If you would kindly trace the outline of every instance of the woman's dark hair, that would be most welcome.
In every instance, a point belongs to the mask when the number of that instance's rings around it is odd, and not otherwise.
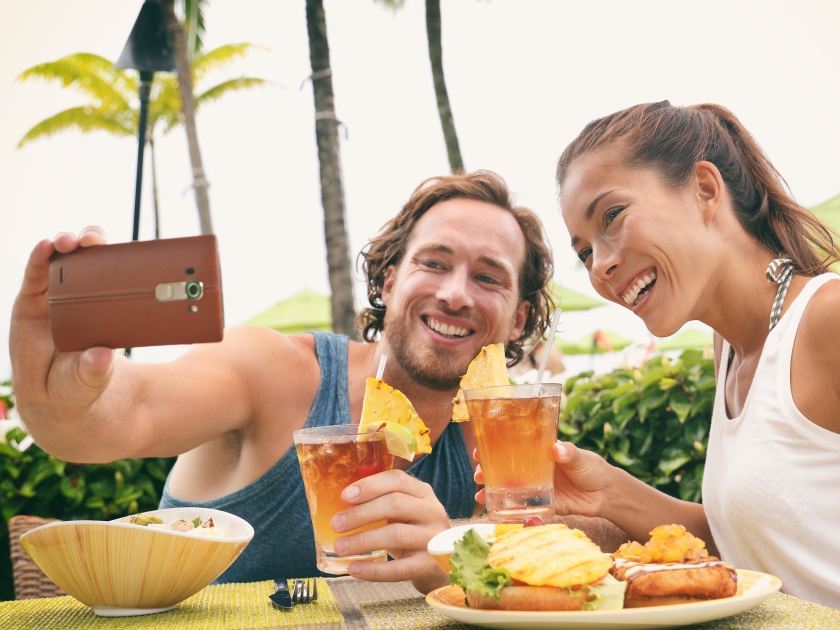
[[[359,255],[366,282],[370,307],[362,309],[356,321],[365,341],[374,341],[383,328],[386,308],[381,298],[387,269],[392,265],[399,265],[417,221],[434,205],[450,199],[463,198],[486,202],[510,212],[517,222],[524,236],[526,247],[525,260],[519,278],[520,300],[530,301],[525,327],[519,339],[507,342],[506,353],[510,365],[516,364],[524,354],[523,348],[544,336],[554,305],[548,286],[553,274],[552,254],[541,221],[531,210],[513,205],[508,187],[501,177],[491,171],[476,171],[471,173],[431,178],[420,184],[397,216],[386,223]]]
[[[736,214],[743,228],[776,255],[784,254],[793,261],[797,273],[807,276],[819,275],[840,259],[834,231],[791,197],[786,183],[755,140],[731,111],[713,103],[678,108],[663,100],[659,103],[637,105],[589,123],[561,155],[557,169],[557,180],[561,188],[569,167],[575,159],[586,153],[614,145],[624,154],[626,164],[632,167],[651,167],[657,170],[667,184],[676,187],[684,185],[690,178],[697,162],[708,161],[716,166],[731,196]]]

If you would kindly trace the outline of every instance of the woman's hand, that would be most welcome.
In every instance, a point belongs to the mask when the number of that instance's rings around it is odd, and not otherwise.
[[[427,551],[427,544],[432,537],[450,527],[449,519],[443,506],[437,499],[430,485],[410,476],[399,470],[391,470],[366,477],[348,486],[342,493],[343,500],[353,506],[336,514],[331,521],[332,530],[340,533],[383,520],[389,521],[385,526],[340,538],[336,542],[334,548],[339,555],[352,555],[385,549],[394,560],[387,562],[354,562],[349,567],[349,574],[357,578],[372,581],[396,581],[411,580],[416,589],[424,593],[449,583],[447,575]]]
[[[551,450],[555,461],[554,485],[555,511],[557,515],[567,515],[574,514],[586,516],[601,516],[606,502],[606,492],[610,486],[610,480],[615,469],[596,453],[580,449],[568,442],[557,441]]]
[[[606,493],[615,469],[597,454],[580,449],[570,443],[557,441],[553,446],[552,453],[555,462],[554,485],[554,493],[555,513],[560,516],[570,515],[601,516],[606,500]],[[475,476],[475,481],[480,484],[484,484],[484,477],[479,463]],[[481,489],[475,497],[481,504],[486,502],[485,490]],[[477,460],[477,452],[473,455]]]

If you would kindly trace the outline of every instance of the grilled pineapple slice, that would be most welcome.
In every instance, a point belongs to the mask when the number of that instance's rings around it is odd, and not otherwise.
[[[580,531],[561,524],[551,524],[509,532],[497,538],[490,550],[487,560],[492,568],[504,567],[509,570],[513,578],[535,586],[545,585],[563,587],[588,584],[604,576],[613,565],[613,560],[605,554]]]
[[[466,373],[460,381],[460,388],[456,397],[453,401],[453,409],[452,420],[456,422],[468,421],[469,417],[463,393],[464,389],[505,385],[509,384],[507,372],[504,347],[503,342],[483,347],[479,354],[469,365]]]

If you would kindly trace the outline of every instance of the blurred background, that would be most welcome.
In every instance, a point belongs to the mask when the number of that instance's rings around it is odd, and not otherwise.
[[[554,247],[557,285],[597,298],[571,249],[559,212],[553,175],[557,156],[589,120],[636,103],[668,99],[675,104],[717,102],[733,110],[763,146],[801,203],[811,208],[840,193],[840,37],[840,4],[827,0],[708,0],[700,5],[673,1],[441,0],[442,64],[465,169],[490,169],[504,176],[519,201],[541,216]],[[310,63],[304,0],[212,0],[202,3],[202,52],[245,42],[256,45],[198,82],[195,93],[243,77],[264,79],[203,102],[195,119],[207,179],[213,228],[220,241],[227,326],[238,325],[305,291],[326,297],[329,293]],[[104,226],[112,243],[131,240],[137,146],[136,137],[99,131],[84,134],[72,129],[17,146],[30,129],[61,111],[85,105],[90,99],[78,90],[36,78],[15,81],[28,68],[83,51],[116,61],[142,6],[142,0],[33,0],[0,6],[0,382],[11,376],[7,339],[11,309],[30,249],[41,239],[94,224]],[[339,137],[350,260],[402,205],[422,179],[450,172],[430,65],[424,2],[407,0],[394,8],[373,0],[324,0]],[[586,369],[607,370],[624,361],[638,362],[650,352],[652,339],[640,320],[614,304],[564,314],[558,336],[570,344],[588,344],[606,354],[566,354],[567,375]],[[153,130],[160,237],[167,238],[200,234],[184,126]],[[147,149],[139,238],[154,238],[150,153]],[[185,350],[181,347],[135,349],[135,361],[167,361]],[[357,307],[364,304],[364,288],[355,269],[354,294]],[[701,345],[710,331],[698,322],[686,326],[700,334]]]

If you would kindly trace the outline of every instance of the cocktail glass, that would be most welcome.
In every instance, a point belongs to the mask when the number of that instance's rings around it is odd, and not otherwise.
[[[469,415],[474,428],[479,458],[485,479],[486,505],[489,521],[502,523],[519,523],[535,516],[545,519],[554,515],[553,494],[554,462],[551,450],[556,439],[562,386],[554,383],[544,384],[510,385],[468,389],[463,391]]]
[[[346,574],[350,563],[357,561],[384,561],[388,558],[384,550],[350,556],[338,556],[333,549],[337,538],[380,527],[388,524],[386,519],[343,533],[337,533],[330,527],[330,521],[336,513],[351,506],[341,499],[341,492],[353,482],[379,472],[392,469],[394,465],[394,456],[388,453],[383,436],[372,431],[359,433],[357,425],[336,425],[297,430],[293,434],[313,526],[316,550],[317,567],[324,572],[334,574]]]

